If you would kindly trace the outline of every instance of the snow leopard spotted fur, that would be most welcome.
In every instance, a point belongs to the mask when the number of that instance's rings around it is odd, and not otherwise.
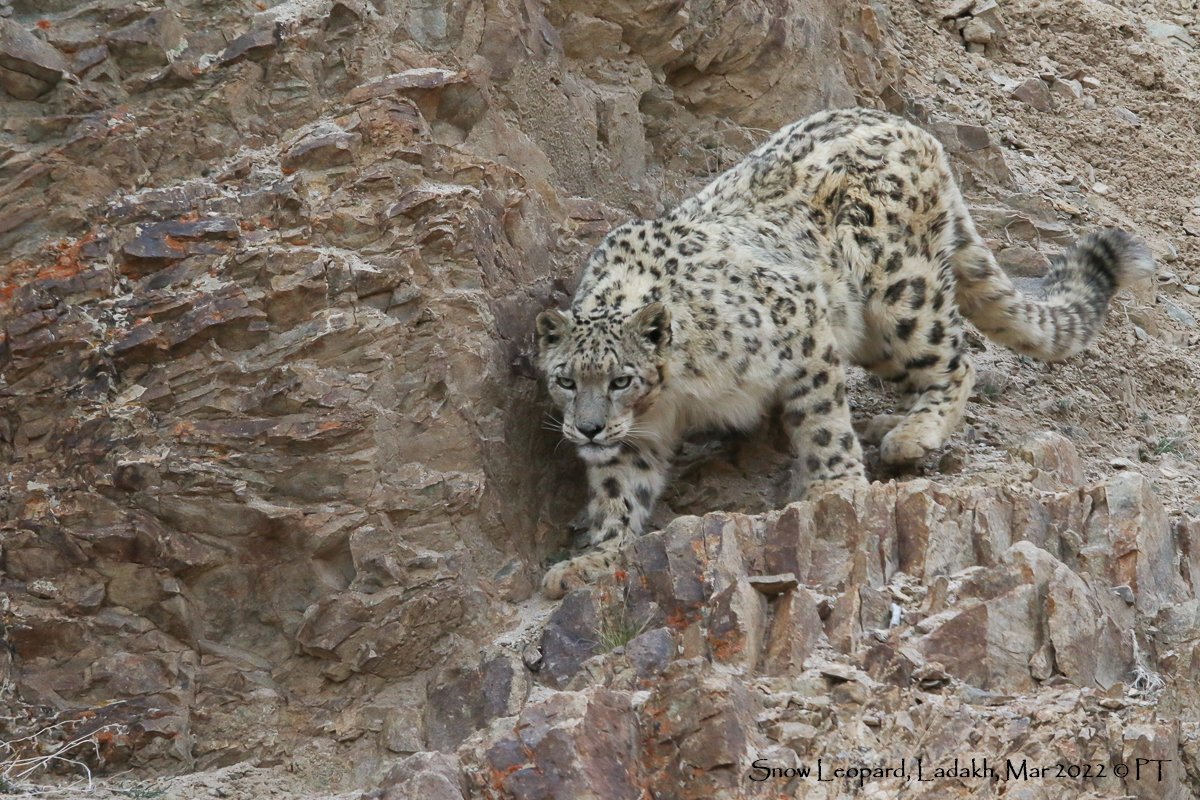
[[[778,405],[795,457],[791,499],[815,490],[867,480],[847,401],[844,364],[851,361],[896,384],[908,399],[906,414],[877,416],[864,436],[879,442],[882,462],[889,465],[912,463],[940,447],[960,422],[975,376],[964,342],[961,312],[989,337],[1028,356],[1052,362],[1083,352],[1102,325],[1110,299],[1120,288],[1155,268],[1146,246],[1122,230],[1091,232],[1054,260],[1041,301],[1017,291],[976,231],[938,140],[916,126],[876,110],[850,109],[819,113],[784,128],[699,193],[659,219],[631,221],[613,230],[591,255],[570,309],[545,311],[537,318],[538,366],[562,415],[562,431],[587,464],[590,499],[583,515],[592,551],[552,567],[544,578],[544,592],[554,598],[612,568],[620,545],[643,530],[683,436],[702,428],[748,429]]]

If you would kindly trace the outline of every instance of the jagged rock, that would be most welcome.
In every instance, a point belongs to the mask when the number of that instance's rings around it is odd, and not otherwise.
[[[589,590],[583,589],[572,592],[565,597],[548,621],[542,633],[540,646],[541,656],[539,675],[562,687],[578,670],[583,663],[597,652],[599,644],[600,616],[594,594]]]
[[[295,635],[297,641],[309,654],[332,661],[325,674],[332,679],[344,679],[360,671],[400,678],[437,663],[447,645],[443,634],[461,621],[462,590],[442,583],[412,595],[393,589],[366,594],[350,591],[338,596],[330,596],[306,608]]]
[[[1030,477],[1030,482],[1039,488],[1049,491],[1077,486],[1083,483],[1083,470],[1074,444],[1068,439],[1060,434],[1052,432],[1041,432],[1018,445],[1017,455],[1033,467],[1033,473]]]
[[[415,797],[424,800],[466,800],[467,790],[457,757],[440,753],[416,753],[395,764],[384,777],[378,789],[363,794],[360,800],[408,800]]]
[[[1122,761],[1130,765],[1130,772],[1124,781],[1126,789],[1136,797],[1151,800],[1164,800],[1175,797],[1186,797],[1190,790],[1185,788],[1189,780],[1179,757],[1178,726],[1169,724],[1130,725],[1123,733]]]
[[[771,602],[771,621],[766,634],[766,647],[763,653],[760,670],[770,675],[782,675],[795,674],[803,669],[804,662],[823,639],[823,627],[817,611],[817,602],[812,593],[805,588],[797,588],[786,592]]]
[[[1065,99],[1073,101],[1082,99],[1084,95],[1082,83],[1077,80],[1066,78],[1058,78],[1050,84],[1050,88],[1053,93]]]
[[[563,45],[565,54],[571,58],[586,59],[602,57],[619,49],[622,37],[622,26],[596,17],[572,11],[563,30]]]
[[[163,9],[152,13],[135,22],[108,34],[106,43],[118,60],[128,67],[137,69],[168,64],[186,48],[185,31],[176,14],[169,10]]]
[[[957,599],[952,606],[931,605],[934,616],[925,622],[930,631],[917,642],[924,659],[942,664],[950,674],[979,689],[1010,692],[1029,690],[1032,678],[1045,681],[1057,670],[1077,685],[1109,687],[1128,680],[1133,666],[1132,644],[1126,633],[1131,622],[1128,612],[1103,591],[1095,590],[1050,554],[1026,542],[1018,542],[1005,555],[998,569],[970,573],[955,590]]]
[[[711,599],[707,622],[707,633],[708,645],[715,660],[751,670],[757,664],[762,646],[767,613],[767,602],[765,597],[754,589],[747,581],[742,580],[715,594]]]
[[[992,248],[997,260],[1007,273],[1015,277],[1040,278],[1047,274],[1050,264],[1049,259],[1034,247],[1022,244],[1016,244],[1007,246]]]
[[[269,57],[282,42],[283,34],[282,26],[277,24],[270,29],[264,28],[253,29],[237,37],[230,42],[221,55],[220,61],[223,66],[234,64],[244,59],[259,60]]]
[[[968,188],[974,185],[982,178],[988,182],[1007,186],[1012,184],[1013,176],[1006,163],[1001,149],[986,127],[955,121],[934,121],[928,125],[946,148],[947,152],[959,159],[971,171],[962,176],[963,184]]]
[[[997,35],[995,29],[983,21],[977,18],[972,18],[962,30],[963,39],[967,42],[971,44],[987,45],[993,42]]]
[[[1146,22],[1147,31],[1152,38],[1169,42],[1173,44],[1187,48],[1194,48],[1194,40],[1186,28],[1170,23],[1154,20]]]
[[[768,598],[771,599],[795,589],[798,585],[798,581],[794,573],[785,573],[778,575],[772,575],[752,576],[748,578],[750,586]]]
[[[1172,521],[1172,534],[1180,553],[1180,571],[1187,588],[1192,595],[1196,595],[1200,590],[1200,519],[1188,516]]]
[[[1053,96],[1047,84],[1039,78],[1029,78],[1016,87],[1011,93],[1012,97],[1025,103],[1039,111],[1046,112],[1054,110],[1055,105]]]
[[[978,0],[947,0],[944,2],[938,3],[936,7],[936,13],[941,20],[953,20],[970,14],[977,4]]]
[[[70,66],[58,50],[34,36],[23,27],[12,20],[0,18],[0,88],[12,96],[24,100],[32,100],[50,91],[64,75],[70,72]]]
[[[357,87],[349,93],[346,99],[350,104],[359,104],[371,100],[390,96],[416,90],[433,90],[464,82],[469,78],[466,74],[457,71],[439,68],[418,68],[394,74]]]
[[[1175,548],[1165,511],[1145,478],[1135,473],[1119,473],[1092,493],[1093,511],[1084,534],[1085,546],[1079,556],[1086,570],[1095,577],[1107,579],[1113,586],[1126,585],[1135,593],[1137,610],[1152,616],[1179,597],[1182,589]]]
[[[870,677],[876,681],[902,687],[911,685],[916,664],[899,648],[888,642],[880,642],[871,647],[864,656],[863,663]]]
[[[527,672],[507,655],[497,655],[469,669],[444,671],[430,684],[425,705],[425,739],[432,749],[452,751],[471,734],[496,717],[514,716],[521,710],[529,691]]]
[[[630,567],[630,603],[637,609],[654,608],[671,627],[681,629],[699,621],[706,603],[713,592],[737,584],[739,574],[744,574],[745,567],[736,530],[747,523],[744,517],[716,515],[703,519],[682,516],[662,531],[639,538],[633,546]]]
[[[729,678],[704,672],[702,659],[674,662],[652,690],[640,713],[640,726],[644,743],[643,765],[646,785],[653,796],[671,800],[675,799],[730,796],[744,779],[740,767],[751,743],[748,737],[750,705],[746,690]]]
[[[1049,640],[1053,646],[1054,660],[1057,667],[1073,684],[1086,687],[1095,684],[1106,690],[1116,684],[1129,682],[1133,665],[1132,642],[1128,633],[1133,621],[1131,615],[1110,602],[1105,593],[1094,591],[1078,576],[1062,565],[1057,565],[1046,590],[1047,630]]]
[[[626,653],[638,678],[645,679],[653,677],[661,673],[674,658],[676,654],[676,642],[667,628],[657,628],[642,633],[629,642],[626,648]]]
[[[302,167],[312,169],[325,169],[353,164],[355,150],[361,142],[361,136],[332,126],[327,126],[312,132],[287,149],[281,156],[281,165],[285,170],[293,171]]]
[[[127,274],[138,275],[197,254],[210,255],[222,253],[226,248],[220,243],[227,240],[237,240],[240,235],[240,227],[234,219],[214,217],[204,219],[156,223],[139,228],[134,238],[121,249],[126,259]]]
[[[642,797],[643,779],[638,770],[639,729],[628,694],[592,688],[585,692],[562,692],[545,701],[528,705],[514,728],[490,745],[480,755],[477,768],[469,770],[473,788],[484,795],[520,800],[553,797],[587,800],[637,800]]]

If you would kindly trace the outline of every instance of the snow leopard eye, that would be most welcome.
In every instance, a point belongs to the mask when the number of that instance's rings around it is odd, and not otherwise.
[[[629,387],[632,381],[631,376],[622,376],[612,380],[610,383],[610,390],[622,390]]]
[[[560,376],[556,378],[556,382],[559,387],[565,390],[574,390],[575,386],[575,381],[564,376]]]

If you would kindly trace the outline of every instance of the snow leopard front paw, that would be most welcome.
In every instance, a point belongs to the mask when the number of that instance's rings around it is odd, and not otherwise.
[[[622,539],[618,538],[605,542],[604,546],[572,559],[558,563],[550,567],[542,580],[543,594],[550,599],[560,599],[572,590],[586,585],[607,574],[612,574],[619,559],[619,549]]]

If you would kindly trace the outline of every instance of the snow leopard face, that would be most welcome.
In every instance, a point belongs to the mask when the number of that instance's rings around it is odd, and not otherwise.
[[[562,435],[578,447],[581,457],[589,463],[603,463],[617,456],[622,443],[639,435],[638,420],[650,410],[664,386],[666,356],[671,343],[671,319],[669,309],[655,301],[628,315],[610,308],[584,315],[573,309],[567,312],[548,310],[537,317],[538,366],[545,377],[551,397],[562,412]]]

